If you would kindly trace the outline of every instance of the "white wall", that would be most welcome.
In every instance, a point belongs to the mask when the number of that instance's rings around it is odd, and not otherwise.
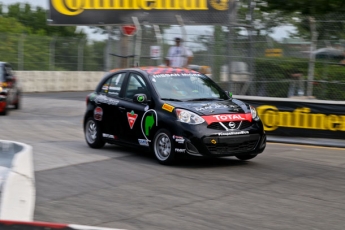
[[[94,90],[97,85],[102,78],[105,74],[105,72],[68,71],[67,71],[16,71],[15,75],[18,79],[23,92],[45,92],[68,91],[83,91]]]

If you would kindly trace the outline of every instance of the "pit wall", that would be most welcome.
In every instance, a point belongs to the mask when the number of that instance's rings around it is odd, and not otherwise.
[[[70,91],[83,91],[94,90],[97,85],[106,73],[101,71],[99,72],[75,71],[16,71],[15,76],[17,77],[23,93],[27,93],[32,92],[47,92]]]

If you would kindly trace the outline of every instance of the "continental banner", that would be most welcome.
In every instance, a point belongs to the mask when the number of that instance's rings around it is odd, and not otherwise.
[[[256,107],[258,113],[264,124],[265,130],[267,134],[283,136],[310,137],[324,138],[343,139],[345,138],[345,103],[331,103],[298,101],[286,100],[282,99],[281,101],[275,100],[269,101],[271,100],[249,100],[240,98],[244,101]]]
[[[48,22],[52,25],[93,25],[116,24],[133,24],[132,17],[137,17],[140,23],[158,24],[165,25],[178,24],[176,15],[180,15],[186,25],[193,25],[198,24],[202,25],[213,24],[220,24],[225,25],[229,24],[229,14],[231,7],[235,1],[233,0],[49,0],[49,13]]]

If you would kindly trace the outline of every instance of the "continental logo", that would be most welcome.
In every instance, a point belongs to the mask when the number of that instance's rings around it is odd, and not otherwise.
[[[75,16],[80,14],[85,11],[90,10],[186,10],[184,11],[195,10],[205,11],[209,10],[208,2],[213,9],[220,11],[228,10],[229,0],[51,0],[52,6],[60,13],[64,15],[71,16]]]
[[[257,109],[258,113],[265,127],[265,131],[273,131],[280,127],[293,128],[313,129],[318,130],[341,131],[345,131],[345,115],[339,115],[329,114],[329,115],[317,113],[310,113],[310,108],[299,108],[294,110],[293,112],[279,111],[277,107],[269,105],[258,106]]]
[[[211,6],[215,9],[220,11],[224,11],[229,9],[229,1],[231,0],[211,0],[209,1]]]

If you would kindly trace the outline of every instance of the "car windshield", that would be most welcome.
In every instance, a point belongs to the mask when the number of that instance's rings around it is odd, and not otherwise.
[[[197,74],[159,74],[157,75],[152,75],[151,79],[155,88],[161,99],[165,100],[180,101],[192,101],[215,100],[227,100],[228,98],[223,90],[215,83],[205,75]]]

